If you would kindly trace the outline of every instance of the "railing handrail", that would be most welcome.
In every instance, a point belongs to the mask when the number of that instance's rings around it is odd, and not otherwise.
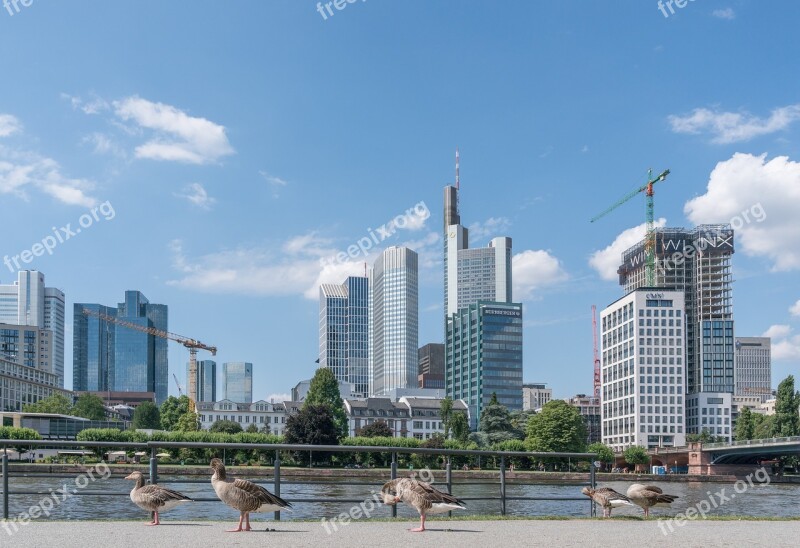
[[[793,436],[789,437],[778,437],[747,440],[728,442],[719,442],[704,444],[702,448],[714,448],[737,447],[753,445],[762,445],[786,443],[800,442],[800,436]]]
[[[387,446],[325,445],[234,443],[175,442],[151,440],[144,442],[86,441],[58,440],[14,440],[0,439],[0,447],[31,446],[73,447],[144,448],[237,449],[244,449],[274,451],[350,452],[378,452],[440,455],[445,456],[458,456],[552,458],[576,458],[596,460],[597,455],[593,453],[500,451],[490,450],[474,450],[435,448],[422,448]]]

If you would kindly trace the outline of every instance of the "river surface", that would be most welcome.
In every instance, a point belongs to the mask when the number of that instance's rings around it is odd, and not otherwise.
[[[63,476],[59,478],[28,478],[11,476],[10,481],[10,517],[16,517],[36,504],[49,511],[49,519],[147,519],[147,513],[135,506],[127,495],[133,483],[118,477],[93,481]],[[679,497],[671,508],[657,508],[652,511],[654,515],[669,517],[693,507],[710,507],[709,515],[728,515],[762,517],[800,517],[800,484],[755,484],[752,488],[746,483],[716,483],[688,481],[658,484],[665,492]],[[390,517],[390,508],[374,503],[373,494],[381,488],[380,482],[368,483],[362,479],[355,479],[366,482],[360,485],[282,483],[281,496],[287,500],[310,499],[314,502],[293,502],[293,511],[282,513],[282,520],[332,518],[357,506],[357,502],[343,502],[335,498],[364,501],[371,517]],[[200,479],[196,476],[172,476],[162,479],[162,484],[195,499],[214,499],[184,504],[164,514],[164,518],[179,520],[236,520],[239,514],[217,500],[209,480]],[[507,500],[507,514],[514,516],[562,516],[585,517],[589,516],[590,504],[586,501],[547,500],[525,501]],[[580,485],[509,485],[506,490],[509,497],[582,497]],[[499,497],[499,484],[465,485],[454,483],[453,494],[463,498]],[[501,505],[499,500],[480,501],[467,499],[468,510],[458,514],[500,515]],[[630,483],[599,481],[598,486],[607,486],[624,493]],[[627,508],[614,509],[614,515],[642,515],[641,508]],[[400,505],[398,516],[416,516],[415,512]],[[15,491],[35,491],[42,494],[14,494]],[[262,482],[267,489],[273,490],[272,482]],[[42,499],[58,500],[50,504]],[[63,496],[64,485],[69,496]]]

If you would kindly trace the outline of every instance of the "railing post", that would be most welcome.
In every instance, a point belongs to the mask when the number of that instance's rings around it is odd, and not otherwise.
[[[500,482],[501,508],[501,515],[506,516],[506,479],[505,475],[506,471],[505,460],[505,455],[501,456],[500,471]]]
[[[280,467],[281,463],[279,453],[276,449],[276,454],[274,464],[274,494],[280,498],[281,488],[280,490],[281,484]],[[280,521],[280,511],[274,511],[274,521]]]
[[[9,467],[7,449],[4,446],[2,455],[3,497],[3,515],[4,519],[9,519]]]
[[[449,455],[446,460],[446,469],[445,467],[446,475],[446,481],[447,489],[448,493],[452,494],[452,478],[451,461]],[[452,517],[452,511],[448,511],[448,517]]]
[[[397,464],[398,466],[397,457],[397,452],[392,452],[391,473],[391,479],[393,480],[397,478]],[[398,505],[394,504],[391,506],[392,518],[397,518],[397,506]]]
[[[596,469],[594,461],[591,461],[590,466],[590,488],[594,490],[596,487]],[[590,499],[590,517],[596,517],[596,507],[594,501]]]
[[[158,484],[157,456],[156,458],[156,448],[152,446],[151,451],[151,455],[149,464],[149,468],[150,484]]]

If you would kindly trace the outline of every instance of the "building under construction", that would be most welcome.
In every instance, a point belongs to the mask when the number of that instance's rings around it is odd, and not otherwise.
[[[733,394],[734,390],[734,327],[732,297],[732,256],[734,252],[734,231],[729,224],[701,225],[693,229],[675,228],[656,228],[654,287],[675,289],[685,292],[686,321],[685,330],[687,357],[687,425],[689,433],[699,433],[706,425],[711,434],[730,437],[731,430],[723,424],[702,423],[701,410],[694,405],[699,398],[691,398],[693,394],[705,394],[699,401],[720,400],[711,393]],[[620,284],[627,293],[646,286],[646,242],[643,240],[623,253],[621,265],[618,270]]]

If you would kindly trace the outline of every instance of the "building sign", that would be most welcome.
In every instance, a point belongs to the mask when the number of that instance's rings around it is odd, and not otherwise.
[[[522,312],[518,309],[484,308],[482,310],[484,315],[495,315],[517,317],[522,317]]]

